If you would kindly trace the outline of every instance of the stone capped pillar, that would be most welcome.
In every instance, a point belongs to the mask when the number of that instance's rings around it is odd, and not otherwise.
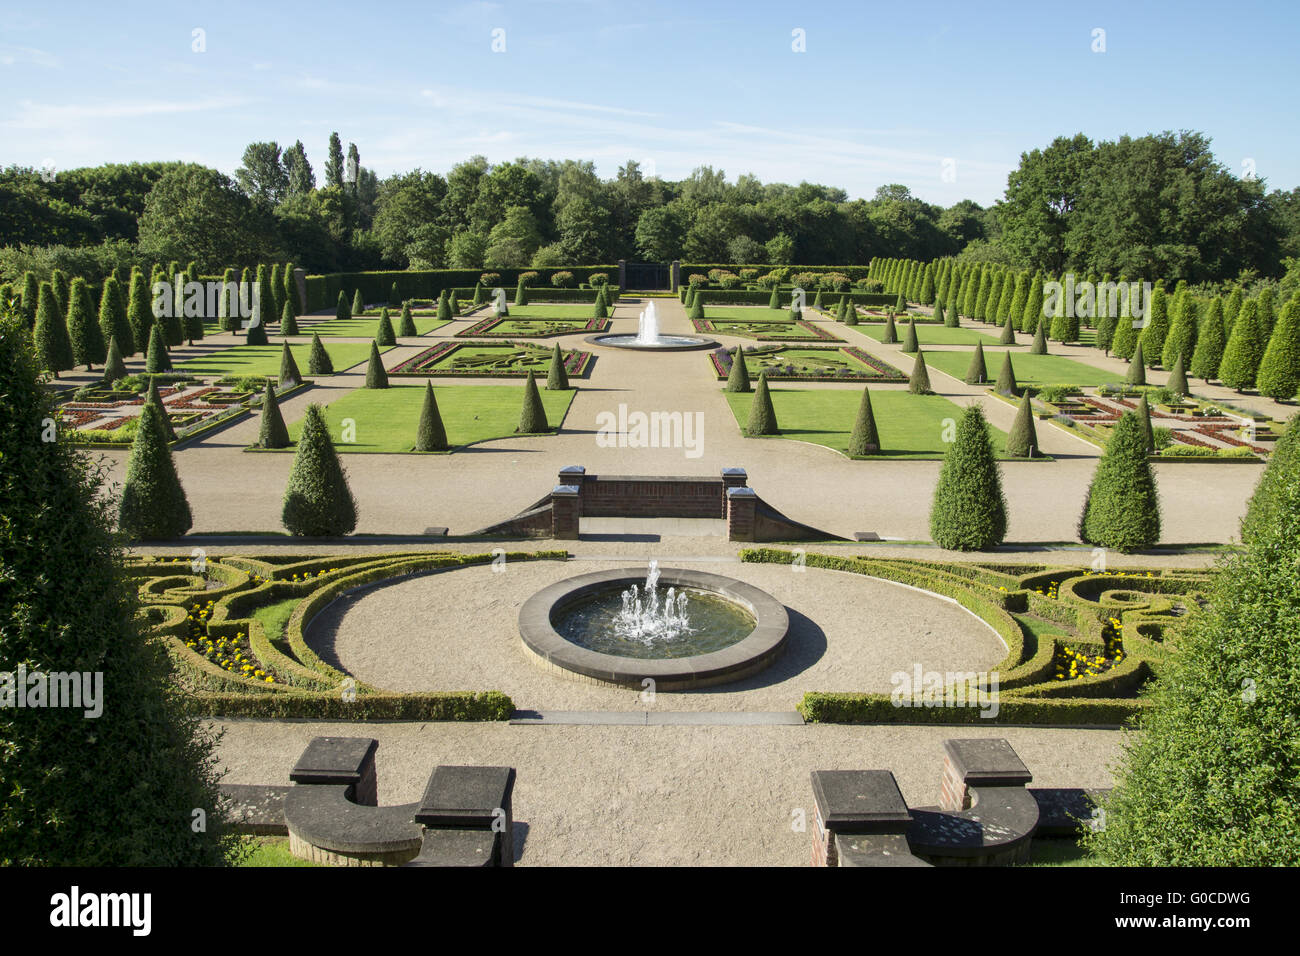
[[[733,487],[726,489],[727,505],[728,539],[732,541],[754,542],[755,538],[756,515],[758,499],[753,489],[746,487]]]
[[[290,780],[299,785],[343,785],[348,787],[348,799],[357,804],[377,807],[377,779],[375,762],[378,740],[370,738],[338,737],[314,737],[298,760],[290,774]]]
[[[1001,738],[979,738],[975,739],[950,739],[944,741],[945,756],[939,809],[950,812],[958,812],[971,807],[969,787],[1024,787],[1033,777],[1008,742]]]
[[[812,866],[840,866],[836,844],[836,835],[863,834],[905,836],[912,818],[892,773],[884,770],[840,771],[812,771],[811,777],[814,796],[815,818],[813,830]]]
[[[580,498],[580,488],[575,485],[556,485],[552,493],[552,536],[557,539],[566,540],[578,540],[579,530],[581,511]]]

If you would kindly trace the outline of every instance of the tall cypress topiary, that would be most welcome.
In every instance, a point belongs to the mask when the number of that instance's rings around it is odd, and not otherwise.
[[[295,273],[296,268],[294,263],[290,262],[285,265],[282,278],[284,289],[285,301],[289,306],[295,318],[302,313]]]
[[[313,332],[311,350],[309,356],[309,373],[318,375],[333,374],[334,370],[331,359],[318,334]]]
[[[697,289],[694,300],[688,314],[688,318],[693,319],[705,319],[704,304],[704,294],[702,290]]]
[[[972,354],[972,358],[964,379],[965,383],[973,385],[986,384],[988,380],[986,363],[982,343],[978,341],[976,348]]]
[[[159,411],[165,437],[167,442],[174,442],[177,436],[169,418],[158,388],[157,379],[151,376],[146,394],[144,405],[152,405]]]
[[[1153,454],[1155,451],[1154,432],[1152,427],[1150,411],[1147,395],[1143,393],[1140,397],[1134,412],[1139,423],[1142,436],[1148,454]]]
[[[73,370],[74,364],[73,348],[64,318],[59,312],[56,298],[51,283],[43,281],[40,285],[37,300],[37,314],[33,336],[37,358],[43,368],[57,377],[59,371]]]
[[[418,426],[416,442],[414,450],[418,452],[430,452],[447,450],[449,446],[444,426],[431,382],[426,381],[426,390]]]
[[[1139,416],[1131,412],[1125,412],[1115,426],[1089,486],[1078,528],[1079,537],[1083,542],[1128,553],[1149,548],[1158,543],[1160,535],[1160,509],[1157,489]]]
[[[69,292],[68,329],[74,363],[84,365],[88,371],[93,364],[102,364],[106,357],[106,346],[97,321],[89,287],[83,278],[78,277],[72,281]]]
[[[1135,386],[1143,386],[1147,384],[1142,342],[1138,340],[1126,377],[1126,383]]]
[[[529,370],[525,381],[522,408],[518,427],[515,433],[524,434],[532,434],[550,432],[550,428],[545,411],[535,379],[533,371]]]
[[[1181,397],[1186,396],[1190,393],[1187,382],[1182,354],[1181,352],[1175,360],[1166,388],[1176,396]]]
[[[935,490],[930,516],[930,529],[933,540],[941,548],[964,551],[987,550],[997,547],[1005,537],[1007,524],[1006,501],[1002,490],[1001,475],[995,456],[987,422],[979,405],[970,405],[964,412],[956,430],[955,439],[946,454]]]
[[[995,384],[995,391],[1000,394],[1013,396],[1019,393],[1012,362],[1010,351],[1004,353],[1004,360],[997,380]]]
[[[384,389],[389,387],[388,376],[383,364],[377,343],[373,339],[366,376],[365,389]]]
[[[548,371],[547,390],[565,390],[570,387],[565,362],[565,358],[558,343],[554,345]]]
[[[148,347],[154,322],[148,285],[143,272],[136,270],[131,273],[129,289],[129,297],[127,309],[127,319],[131,329],[133,342],[138,349],[143,351]]]
[[[4,534],[0,539],[0,567],[4,568],[0,614],[0,674],[13,676],[23,664],[31,676],[92,672],[102,690],[97,705],[83,698],[84,707],[0,708],[0,857],[13,866],[106,867],[223,865],[237,855],[235,839],[222,821],[214,739],[197,717],[187,715],[187,702],[165,642],[150,633],[140,613],[137,584],[125,571],[126,557],[112,531],[111,509],[92,459],[68,441],[42,441],[46,420],[58,418],[52,398],[41,385],[26,323],[0,306],[0,394],[4,394],[5,426],[0,431],[0,498],[4,503]],[[207,811],[208,827],[195,831],[188,824],[198,808]]]
[[[1035,333],[1044,318],[1044,300],[1043,291],[1044,279],[1040,273],[1035,273],[1027,285],[1026,292],[1025,306],[1020,318],[1019,328],[1021,332],[1028,334]]]
[[[117,346],[115,337],[109,339],[109,343],[104,368],[103,382],[110,384],[126,376],[128,372],[120,351]]]
[[[742,347],[736,346],[733,353],[732,361],[726,385],[724,391],[746,393],[753,391]]]
[[[221,329],[232,333],[238,329],[240,323],[239,318],[239,303],[240,299],[238,287],[235,282],[235,274],[233,269],[227,268],[223,274],[218,301],[218,324]]]
[[[267,321],[277,320],[282,314],[286,299],[284,291],[283,279],[281,273],[281,265],[277,263],[271,266],[269,277],[269,290],[272,298],[273,308],[267,312]]]
[[[864,386],[862,396],[847,450],[847,454],[851,457],[864,456],[878,453],[881,448],[879,435],[873,412],[869,389]]]
[[[924,395],[932,393],[930,382],[923,352],[918,348],[912,371],[909,377],[908,393]]]
[[[1198,327],[1196,303],[1190,293],[1183,289],[1174,296],[1171,312],[1170,330],[1164,341],[1161,359],[1162,368],[1171,369],[1178,356],[1192,356],[1194,353]]]
[[[269,378],[265,386],[259,432],[258,447],[266,449],[286,448],[291,444],[288,430],[279,407],[275,390]]]
[[[278,379],[278,383],[282,388],[295,386],[302,383],[302,377],[288,342],[283,342],[281,364]]]
[[[934,301],[935,292],[933,268],[933,264],[927,264],[924,271],[919,292],[919,303],[925,305],[931,305]]]
[[[29,329],[34,327],[36,320],[39,298],[39,283],[35,274],[32,270],[28,270],[24,273],[20,307],[20,313]]]
[[[1254,387],[1258,370],[1266,347],[1257,317],[1257,303],[1253,300],[1247,300],[1242,306],[1225,349],[1218,376],[1224,385],[1239,392]]]
[[[898,340],[894,314],[892,310],[887,313],[885,326],[881,341],[884,344],[897,344]]]
[[[1276,322],[1275,305],[1275,294],[1272,286],[1267,286],[1260,291],[1257,300],[1257,316],[1265,341],[1270,337]]]
[[[1223,321],[1225,340],[1229,337],[1239,315],[1244,299],[1242,288],[1236,287],[1230,293],[1223,309]]]
[[[120,355],[132,355],[136,349],[120,290],[120,286],[115,276],[111,275],[104,280],[99,304],[98,319],[102,336],[105,342],[116,337]]]
[[[1267,466],[1257,482],[1241,522],[1241,541],[1249,545],[1257,542],[1278,524],[1279,511],[1288,488],[1300,487],[1300,412],[1292,415],[1283,434],[1276,443]]]
[[[168,446],[168,428],[164,421],[161,406],[147,401],[142,410],[128,465],[119,512],[119,527],[129,540],[161,540],[178,538],[186,534],[192,525],[192,515]]]
[[[300,334],[295,315],[291,305],[286,301],[281,314],[280,329],[280,333],[282,337],[296,336]]]
[[[51,271],[50,283],[54,294],[57,309],[60,315],[66,318],[68,314],[70,303],[70,284],[66,274],[60,269],[56,268]]]
[[[282,511],[282,522],[290,533],[297,536],[341,536],[349,534],[355,529],[357,520],[357,505],[347,483],[346,476],[329,434],[321,406],[313,403],[307,409],[286,488]]]
[[[1207,381],[1217,376],[1226,344],[1226,338],[1223,320],[1223,303],[1219,297],[1215,297],[1199,324],[1196,346],[1191,365],[1191,374]]]
[[[915,318],[913,315],[909,320],[906,330],[902,347],[903,352],[909,354],[919,351],[919,345],[915,325]]]
[[[418,330],[413,320],[413,315],[410,307],[409,302],[403,302],[401,306],[397,335],[400,337],[414,337],[419,335]]]
[[[746,433],[749,437],[780,434],[780,429],[767,384],[767,373],[765,369],[761,374],[749,411]]]
[[[159,324],[155,324],[150,331],[146,361],[146,371],[152,374],[159,374],[171,371],[172,368],[162,329]]]
[[[1161,362],[1164,344],[1170,328],[1168,299],[1162,280],[1156,282],[1146,314],[1146,324],[1141,330],[1139,339],[1145,361],[1148,367],[1154,367]]]
[[[392,346],[396,345],[396,337],[392,325],[390,316],[386,306],[381,309],[380,317],[378,322],[374,341],[381,346]]]
[[[1027,389],[1021,397],[1016,416],[1006,442],[1005,451],[1006,456],[1012,458],[1031,458],[1039,456],[1030,394]]]
[[[365,304],[359,287],[355,289],[351,305],[351,313],[354,317],[362,315],[365,310]]]
[[[352,311],[344,292],[340,290],[336,306],[336,319],[346,321],[352,317]]]
[[[1281,317],[1274,327],[1262,359],[1256,381],[1256,386],[1261,394],[1279,401],[1291,401],[1300,389],[1300,301],[1294,295],[1283,309]]]

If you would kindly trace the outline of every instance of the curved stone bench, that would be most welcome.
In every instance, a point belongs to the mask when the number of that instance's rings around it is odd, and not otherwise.
[[[422,848],[424,828],[413,821],[419,803],[378,807],[354,803],[348,797],[348,785],[325,785],[294,786],[285,796],[284,815],[289,835],[291,853],[301,858],[324,864],[347,866],[387,866],[403,864],[415,858]]]
[[[1039,814],[1038,803],[1029,791],[1020,786],[996,786],[992,787],[968,787],[971,807],[958,811],[946,811],[936,807],[911,809],[912,821],[909,825],[906,838],[912,853],[931,864],[943,866],[994,866],[1028,862],[1032,837],[1038,824]]]

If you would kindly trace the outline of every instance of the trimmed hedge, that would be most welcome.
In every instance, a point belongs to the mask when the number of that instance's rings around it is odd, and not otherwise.
[[[387,302],[394,282],[398,283],[405,299],[436,298],[443,289],[469,290],[469,294],[457,296],[471,300],[474,287],[487,269],[476,268],[419,271],[395,270],[368,272],[344,272],[306,277],[306,311],[313,312],[330,308],[336,301],[340,291],[345,291],[349,296],[359,289],[366,302]],[[543,301],[540,286],[549,286],[551,277],[555,272],[570,271],[579,283],[587,282],[590,275],[600,273],[617,274],[617,265],[593,265],[546,269],[520,268],[491,270],[500,276],[500,285],[508,289],[517,285],[519,273],[536,272],[538,277],[529,293],[538,292],[537,301]],[[595,290],[575,290],[562,291],[583,292],[589,302]]]

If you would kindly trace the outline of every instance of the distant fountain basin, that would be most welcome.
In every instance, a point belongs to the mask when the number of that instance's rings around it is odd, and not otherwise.
[[[660,690],[686,689],[736,680],[765,668],[782,652],[790,620],[783,605],[765,592],[736,580],[702,572],[659,568],[652,562],[648,575],[635,568],[593,573],[564,580],[533,595],[520,610],[519,631],[530,657],[548,669],[600,683],[642,687],[648,679]]]
[[[586,341],[591,344],[624,349],[660,351],[674,351],[716,348],[718,343],[698,336],[680,335],[665,335],[659,331],[659,324],[655,303],[650,301],[645,310],[640,313],[638,319],[638,331],[636,335],[620,334],[605,334],[587,337]]]

